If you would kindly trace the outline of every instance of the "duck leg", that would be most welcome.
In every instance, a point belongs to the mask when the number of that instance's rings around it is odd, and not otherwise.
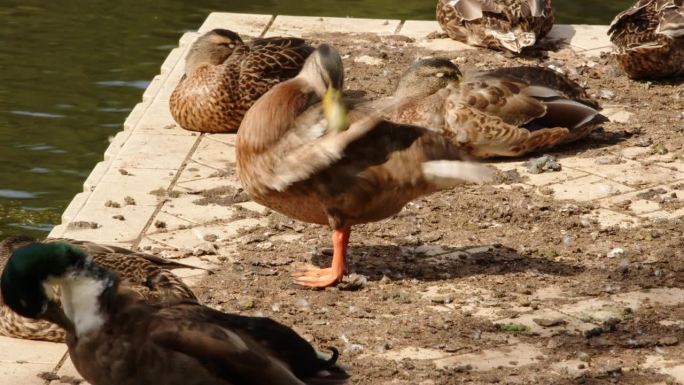
[[[346,267],[346,260],[347,247],[350,235],[350,226],[345,226],[340,229],[335,228],[332,235],[333,247],[333,254],[332,265],[330,268],[301,270],[293,273],[295,283],[299,285],[311,287],[326,287],[331,286],[342,280]]]

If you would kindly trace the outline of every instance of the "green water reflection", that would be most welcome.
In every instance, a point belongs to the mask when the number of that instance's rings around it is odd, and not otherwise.
[[[110,136],[117,132],[130,110],[139,100],[148,80],[158,73],[160,64],[183,32],[196,29],[210,12],[217,11],[276,14],[321,15],[412,19],[433,19],[435,0],[344,0],[255,0],[145,1],[66,0],[53,2],[38,0],[3,0],[0,9],[0,236],[26,232],[41,236],[60,220],[60,214],[74,195],[82,190],[82,183],[94,165],[101,160]],[[556,1],[558,21],[564,23],[607,23],[628,1],[597,2],[589,0]]]

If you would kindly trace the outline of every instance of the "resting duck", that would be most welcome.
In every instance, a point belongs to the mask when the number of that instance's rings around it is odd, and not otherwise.
[[[244,117],[236,138],[236,151],[238,175],[245,189],[255,201],[298,220],[324,225],[329,224],[333,230],[333,259],[331,268],[295,272],[295,283],[313,287],[325,287],[337,283],[344,275],[346,252],[351,226],[384,219],[398,213],[406,203],[420,196],[469,181],[474,182],[485,180],[493,175],[488,167],[463,161],[465,153],[440,134],[421,127],[397,124],[378,118],[376,112],[352,106],[347,114],[341,94],[343,79],[342,62],[337,50],[323,43],[308,59],[298,76],[275,86],[257,101]]]
[[[456,144],[465,148],[475,158],[485,158],[499,156],[518,156],[582,138],[587,135],[599,124],[608,120],[598,112],[598,103],[588,97],[581,87],[555,71],[540,67],[513,67],[473,73],[463,77],[457,66],[447,59],[440,58],[418,60],[402,76],[391,100],[398,98],[406,100],[387,117],[393,121],[433,128],[447,136]],[[376,106],[387,102],[376,102]]]
[[[684,74],[684,0],[638,0],[632,7],[617,15],[610,25],[608,33],[613,44],[615,57],[630,78],[638,79],[672,77]]]
[[[196,300],[195,295],[181,280],[167,269],[179,268],[187,266],[160,258],[149,254],[137,253],[127,249],[113,246],[107,246],[89,242],[64,239],[48,239],[39,244],[36,239],[26,236],[18,236],[8,238],[0,242],[0,267],[4,265],[14,251],[27,245],[42,244],[49,246],[55,244],[68,243],[70,247],[82,250],[92,257],[94,261],[118,273],[128,289],[136,293],[139,297],[147,299],[155,303],[166,303],[181,300]],[[29,319],[18,315],[0,301],[0,335],[18,338],[59,342],[65,342],[65,330],[58,325],[42,320]]]
[[[186,57],[185,73],[170,97],[170,110],[175,120],[185,129],[204,132],[233,132],[237,130],[244,114],[260,96],[274,85],[297,74],[301,68],[306,58],[313,50],[304,40],[296,38],[275,37],[254,39],[245,44],[237,33],[223,29],[215,29],[200,37],[193,43]]]
[[[23,317],[54,322],[66,330],[70,357],[79,373],[93,385],[141,385],[154,384],[177,385],[236,385],[259,384],[301,385],[327,379],[331,385],[343,383],[348,376],[334,364],[339,354],[334,350],[331,358],[322,359],[312,346],[291,329],[267,318],[241,316],[222,313],[192,301],[183,301],[161,306],[141,299],[135,294],[120,286],[117,274],[99,265],[82,249],[63,242],[29,244],[15,250],[8,261],[1,278],[2,297],[6,305]],[[56,285],[60,289],[61,308],[50,289]]]
[[[508,50],[515,53],[520,53],[524,48],[532,46],[543,38],[552,28],[554,21],[554,10],[551,4],[551,0],[439,0],[436,11],[437,21],[450,38],[472,45],[498,50]]]

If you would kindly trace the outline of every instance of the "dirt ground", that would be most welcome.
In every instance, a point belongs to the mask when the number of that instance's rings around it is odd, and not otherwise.
[[[439,193],[411,202],[400,214],[390,219],[353,228],[349,260],[352,279],[336,288],[309,290],[291,285],[290,273],[308,262],[322,267],[330,264],[331,233],[328,228],[296,222],[274,212],[268,212],[268,224],[218,246],[235,248],[238,257],[226,259],[218,272],[201,281],[195,291],[206,304],[223,310],[268,316],[291,326],[321,348],[333,345],[342,351],[340,362],[348,368],[354,384],[631,384],[638,385],[674,383],[671,378],[648,367],[649,357],[665,349],[670,354],[684,356],[684,298],[610,309],[615,316],[600,318],[587,316],[582,327],[554,317],[557,311],[580,301],[607,301],[629,292],[684,288],[684,227],[682,219],[647,221],[633,228],[607,227],[580,217],[592,210],[592,203],[556,200],[514,184],[526,175],[510,175],[509,188],[474,186]],[[604,105],[617,105],[634,114],[629,123],[609,122],[583,141],[560,148],[553,153],[586,157],[612,156],[627,146],[647,146],[655,153],[684,154],[684,88],[680,82],[637,82],[628,80],[608,55],[589,59],[562,48],[520,59],[491,51],[434,52],[415,47],[403,36],[345,35],[310,36],[313,42],[326,41],[337,46],[344,58],[348,89],[362,89],[370,99],[391,93],[398,75],[419,56],[444,56],[455,60],[462,69],[484,69],[518,65],[552,65],[582,84]],[[539,328],[527,328],[515,321],[529,314],[543,314],[548,308],[549,318],[534,318]],[[657,201],[664,208],[683,207],[684,196]],[[245,209],[241,214],[246,217],[261,215]],[[235,199],[218,199],[224,205],[234,204]]]

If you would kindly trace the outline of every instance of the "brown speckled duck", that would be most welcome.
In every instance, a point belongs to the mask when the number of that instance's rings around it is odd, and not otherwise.
[[[185,129],[204,132],[233,132],[237,130],[244,114],[259,97],[274,85],[297,74],[307,56],[314,50],[301,39],[281,37],[257,38],[246,43],[234,32],[223,29],[215,29],[200,37],[193,43],[186,57],[185,73],[170,97],[170,110],[175,120]]]
[[[440,134],[421,127],[397,124],[377,118],[377,112],[352,106],[347,114],[341,94],[343,79],[342,60],[334,48],[323,44],[308,58],[299,76],[275,86],[257,101],[245,116],[238,132],[236,144],[238,175],[245,189],[256,202],[301,221],[331,226],[333,230],[333,260],[330,268],[295,271],[295,284],[314,287],[324,287],[336,284],[345,272],[345,261],[351,226],[384,219],[399,212],[406,203],[420,196],[466,182],[478,182],[490,178],[493,172],[484,166],[463,161],[465,153]]]
[[[117,274],[97,264],[83,249],[63,242],[29,244],[14,250],[3,271],[1,279],[2,298],[6,306],[24,317],[49,321],[64,327],[70,357],[77,371],[92,385],[238,385],[271,384],[276,385],[343,384],[349,376],[335,364],[339,354],[334,349],[331,357],[323,357],[305,340],[288,327],[265,317],[249,317],[223,313],[200,304],[193,300],[175,302],[162,305],[152,303],[120,285]],[[56,285],[60,292],[60,302],[56,301],[52,289]]]
[[[543,38],[552,28],[554,21],[554,10],[551,4],[551,0],[439,0],[436,11],[437,21],[449,37],[467,44],[499,50],[508,50],[515,53],[520,53],[524,48],[532,46]]]
[[[407,100],[387,116],[392,120],[401,123],[419,125],[437,130],[468,151],[473,157],[482,158],[501,156],[519,156],[533,151],[544,150],[559,144],[576,140],[587,135],[599,124],[608,120],[598,112],[598,103],[588,97],[581,87],[555,71],[540,67],[513,67],[473,73],[463,77],[457,66],[447,59],[433,58],[416,61],[402,76],[393,97],[389,101],[398,98]]]
[[[617,15],[611,24],[608,33],[614,48],[614,54],[622,67],[630,78],[639,79],[652,79],[677,76],[684,74],[684,0],[639,0],[630,8]]]
[[[156,303],[165,303],[180,300],[196,300],[195,295],[182,281],[167,269],[179,268],[187,266],[160,258],[149,254],[138,253],[119,247],[102,245],[90,242],[62,239],[47,239],[41,243],[48,245],[55,243],[65,242],[84,251],[98,263],[109,268],[118,273],[121,279],[127,287],[141,297]],[[12,311],[0,301],[0,335],[18,338],[59,342],[63,342],[65,337],[65,331],[57,325],[43,320],[34,320],[20,316]],[[14,236],[0,242],[0,266],[4,266],[12,253],[18,248],[37,243],[36,239],[26,236]]]

